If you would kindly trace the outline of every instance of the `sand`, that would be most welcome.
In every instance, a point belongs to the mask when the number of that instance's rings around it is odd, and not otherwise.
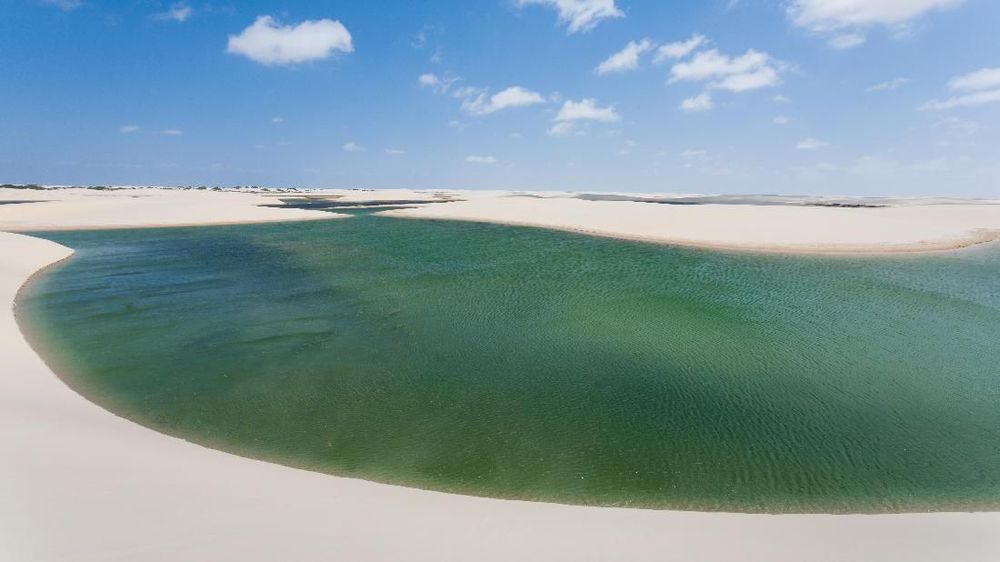
[[[343,216],[320,211],[263,207],[280,203],[276,197],[250,193],[160,189],[130,189],[102,191],[87,189],[30,190],[0,188],[0,201],[29,201],[17,204],[0,204],[0,231],[15,231],[142,227],[140,226],[178,226],[208,224],[223,224],[339,218]]]
[[[541,197],[481,196],[469,200],[387,211],[383,215],[404,218],[459,220],[543,227],[597,235],[699,247],[742,250],[814,253],[864,253],[934,251],[954,249],[992,241],[1000,237],[1000,204],[993,202],[900,201],[879,208],[848,208],[777,205],[671,205],[626,201],[590,201],[567,197]]]
[[[32,350],[18,329],[13,312],[16,291],[35,272],[70,255],[71,250],[54,243],[18,234],[0,234],[0,561],[177,561],[369,560],[458,561],[560,560],[573,561],[622,560],[845,562],[879,560],[987,562],[1000,556],[1000,513],[951,513],[879,515],[756,515],[596,508],[478,498],[425,491],[317,474],[235,456],[154,432],[101,409],[66,387]],[[188,224],[192,218],[152,212],[159,224]],[[110,224],[121,226],[137,219],[103,211]],[[65,219],[96,227],[95,220],[66,211]],[[38,224],[65,226],[51,218],[40,217]],[[269,220],[285,220],[280,209]]]

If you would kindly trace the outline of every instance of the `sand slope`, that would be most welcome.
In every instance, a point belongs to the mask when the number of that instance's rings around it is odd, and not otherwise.
[[[144,226],[172,226],[241,223],[338,218],[344,216],[320,211],[263,207],[259,205],[279,204],[278,198],[253,193],[223,192],[147,188],[103,191],[87,189],[26,190],[18,189],[0,189],[0,202],[26,201],[18,204],[0,204],[0,230],[10,231],[137,227]]]
[[[456,220],[536,226],[607,236],[702,247],[748,250],[806,252],[901,252],[952,249],[993,240],[1000,236],[1000,205],[969,201],[959,204],[925,204],[908,202],[880,208],[844,208],[805,206],[722,205],[671,205],[626,201],[590,201],[567,197],[524,197],[494,196],[407,209],[386,211],[381,214],[393,217]]]

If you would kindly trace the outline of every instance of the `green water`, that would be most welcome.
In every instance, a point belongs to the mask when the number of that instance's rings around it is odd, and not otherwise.
[[[110,410],[162,431],[225,450],[320,471],[461,493],[576,503],[713,510],[789,512],[906,511],[997,508],[1000,492],[1000,249],[990,248],[938,255],[857,259],[746,255],[687,250],[523,228],[361,216],[342,220],[268,225],[44,234],[79,251],[74,259],[32,283],[19,305],[24,320],[70,385]]]

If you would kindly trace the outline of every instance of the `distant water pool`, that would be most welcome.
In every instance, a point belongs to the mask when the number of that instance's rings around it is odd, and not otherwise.
[[[738,254],[682,249],[533,229],[464,223],[392,219],[361,214],[347,219],[266,225],[44,233],[45,237],[78,250],[73,259],[38,278],[22,294],[18,310],[41,350],[72,387],[113,412],[166,433],[224,450],[317,471],[467,494],[585,504],[758,512],[871,512],[994,509],[1000,504],[1000,251],[995,247],[935,255],[865,258],[831,258]]]

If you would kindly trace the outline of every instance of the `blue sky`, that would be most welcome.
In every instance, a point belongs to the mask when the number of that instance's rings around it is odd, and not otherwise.
[[[726,193],[770,193],[1000,195],[1000,3],[991,0],[713,0],[668,2],[639,0],[473,0],[458,2],[239,1],[230,3],[74,0],[6,0],[0,8],[0,182],[536,189]]]

